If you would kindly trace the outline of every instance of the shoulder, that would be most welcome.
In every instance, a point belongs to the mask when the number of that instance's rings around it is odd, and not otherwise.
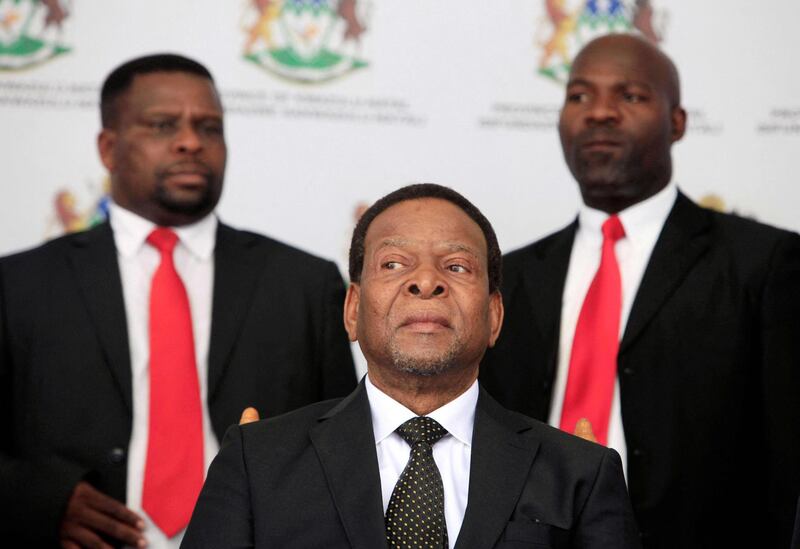
[[[576,225],[574,221],[568,225],[524,246],[505,253],[503,256],[504,267],[513,268],[521,265],[535,257],[540,257],[545,254],[552,248],[567,241],[571,243],[575,230]]]
[[[578,473],[592,474],[605,459],[620,460],[615,451],[598,444],[588,441],[553,427],[543,422],[505,408],[484,391],[481,395],[481,409],[500,424],[516,432],[523,442],[532,448],[536,448],[537,458],[563,470]]]
[[[341,402],[343,398],[335,398],[311,404],[278,416],[239,426],[231,427],[239,430],[244,445],[253,449],[260,448],[265,448],[277,453],[291,452],[308,445],[309,441],[309,431],[327,414]]]
[[[262,261],[268,261],[274,265],[278,265],[290,271],[297,277],[312,276],[322,273],[329,275],[334,272],[339,277],[338,269],[334,262],[310,253],[288,244],[267,236],[251,231],[236,229],[220,222],[218,229],[217,243],[218,249],[228,252],[232,252],[237,249],[242,249]]]
[[[539,445],[539,452],[564,468],[571,468],[577,471],[595,471],[601,462],[613,455],[619,460],[618,454],[613,450],[599,444],[591,442],[556,428],[543,422],[509,410],[509,413],[517,416],[518,420],[527,424],[528,430],[525,434],[528,438],[537,441]]]
[[[673,229],[685,232],[689,237],[693,231],[698,230],[708,236],[710,245],[716,257],[727,257],[735,264],[744,268],[746,272],[759,272],[773,264],[779,264],[800,254],[800,237],[797,233],[734,214],[718,212],[704,208],[681,196],[667,222],[672,225]]]
[[[680,194],[666,222],[688,233],[708,226],[714,238],[719,243],[730,243],[746,247],[775,243],[785,240],[792,240],[800,237],[797,233],[770,225],[748,217],[744,217],[737,214],[720,212],[700,206],[680,192]]]
[[[113,236],[108,223],[103,223],[88,230],[69,234],[55,238],[35,247],[17,252],[0,258],[0,266],[5,270],[11,270],[22,269],[34,275],[36,273],[30,269],[43,269],[45,265],[62,259],[76,249],[85,247],[99,242],[109,246],[109,251],[113,250]]]

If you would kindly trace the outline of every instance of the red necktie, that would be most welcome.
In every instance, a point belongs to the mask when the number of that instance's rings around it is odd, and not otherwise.
[[[185,288],[174,266],[172,254],[179,237],[171,230],[160,227],[153,230],[147,241],[161,252],[161,262],[153,277],[151,286],[149,327],[150,343],[149,375],[150,379],[149,416],[149,431],[142,500],[142,507],[161,530],[170,538],[181,531],[188,523],[202,485],[204,473],[202,419],[199,384],[196,364],[190,306]]]
[[[608,426],[616,375],[621,307],[621,279],[614,249],[616,241],[625,236],[624,228],[616,215],[612,215],[602,225],[603,241],[600,265],[583,302],[575,332],[569,366],[568,377],[560,424],[560,429],[573,433],[578,419],[586,417],[591,424],[596,438],[602,444],[607,444]]]

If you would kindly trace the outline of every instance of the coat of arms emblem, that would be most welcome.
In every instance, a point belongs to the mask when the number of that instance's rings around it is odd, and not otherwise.
[[[535,41],[541,50],[538,66],[539,74],[557,81],[565,80],[571,66],[572,57],[587,42],[601,34],[636,31],[656,44],[662,40],[665,14],[655,12],[649,0],[582,0],[578,1],[560,0],[544,0],[545,15],[540,22]]]
[[[366,20],[369,7],[368,2],[355,0],[251,0],[243,24],[247,36],[244,48],[244,57],[275,74],[298,82],[315,83],[329,80],[367,66],[362,51],[362,36],[366,31]]]
[[[69,16],[68,3],[60,0],[0,0],[0,70],[10,70],[21,69],[47,60],[70,50],[63,42],[64,22]]]

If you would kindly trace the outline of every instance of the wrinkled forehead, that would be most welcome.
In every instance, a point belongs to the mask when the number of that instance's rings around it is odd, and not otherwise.
[[[437,198],[422,198],[403,201],[391,206],[376,216],[367,230],[365,241],[368,253],[387,246],[410,247],[435,247],[442,250],[469,250],[485,259],[487,246],[484,235],[479,225],[460,208],[449,201]]]

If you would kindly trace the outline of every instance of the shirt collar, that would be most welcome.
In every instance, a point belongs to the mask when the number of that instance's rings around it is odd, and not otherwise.
[[[136,254],[143,246],[148,236],[156,226],[154,223],[118,205],[112,201],[109,206],[110,222],[118,252],[125,257],[130,257]],[[179,237],[179,242],[193,255],[203,261],[210,259],[214,249],[218,222],[215,214],[211,213],[194,223],[179,227],[171,227]]]
[[[456,398],[427,415],[435,420],[455,438],[467,446],[471,446],[472,435],[476,408],[479,392],[477,379],[467,390]],[[365,380],[365,384],[370,405],[375,443],[379,443],[389,436],[401,425],[406,421],[418,415],[416,414],[374,386],[367,375]]]
[[[673,206],[678,194],[677,185],[673,182],[669,182],[662,190],[645,200],[629,207],[617,214],[625,230],[625,237],[635,243],[644,236],[654,230],[659,232]],[[609,218],[609,213],[591,208],[581,202],[578,215],[579,229],[584,235],[601,241],[602,237],[601,227],[604,221]]]

